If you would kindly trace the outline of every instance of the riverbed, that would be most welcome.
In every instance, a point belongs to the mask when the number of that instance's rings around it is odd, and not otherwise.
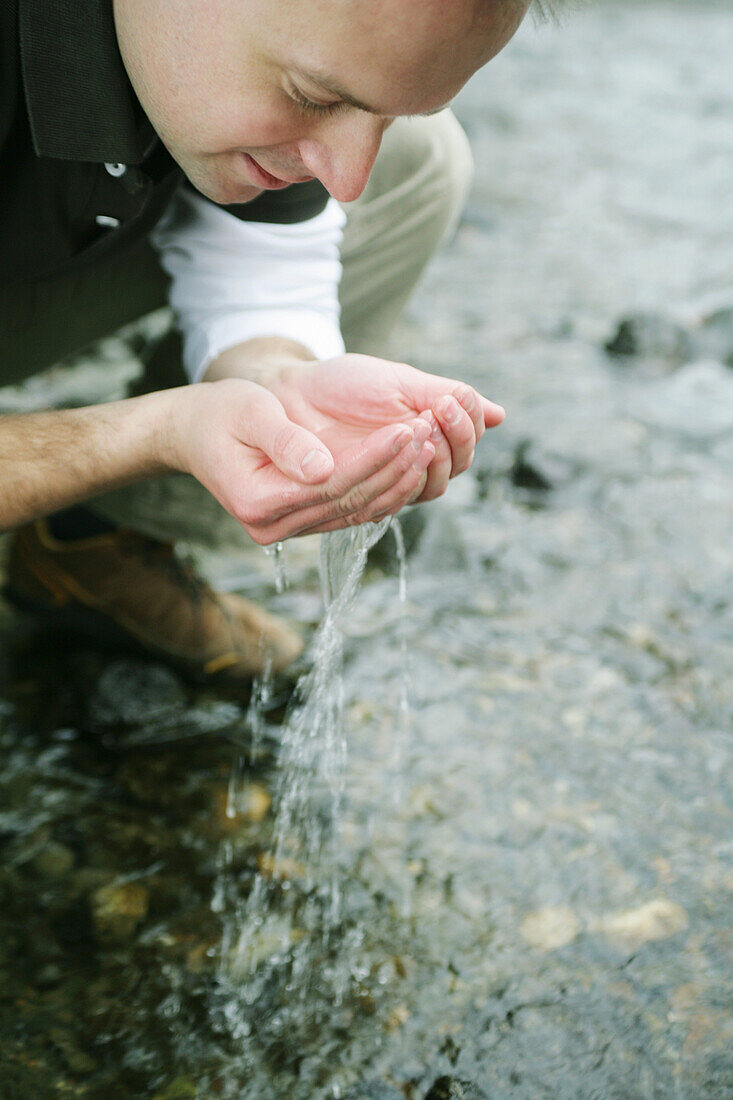
[[[476,182],[457,236],[432,266],[394,340],[392,353],[424,369],[467,379],[507,407],[508,420],[481,443],[473,468],[441,500],[406,515],[407,597],[402,602],[393,534],[372,550],[356,603],[344,618],[345,768],[335,871],[342,891],[337,935],[319,953],[306,991],[272,978],[247,1000],[222,981],[221,930],[259,873],[297,890],[313,868],[269,866],[286,693],[278,684],[258,711],[256,752],[248,704],[193,690],[161,666],[40,633],[0,604],[0,1094],[5,1098],[326,1100],[541,1100],[716,1100],[733,1096],[733,814],[731,798],[733,599],[733,11],[723,3],[618,3],[579,10],[560,29],[528,27],[461,95],[455,106],[475,149]],[[277,593],[272,559],[258,550],[201,555],[212,579],[255,596],[312,632],[322,617],[315,539],[284,547],[289,586]],[[61,401],[100,387],[98,368],[87,362],[52,376]],[[255,968],[283,949],[276,919],[252,945]],[[38,383],[0,395],[5,408],[29,408],[49,391]],[[226,812],[232,763],[245,762],[236,813]],[[105,352],[121,385],[133,366],[112,343]]]

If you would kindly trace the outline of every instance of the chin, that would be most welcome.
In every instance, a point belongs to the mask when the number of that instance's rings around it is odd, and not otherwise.
[[[176,157],[177,162],[182,168],[190,183],[201,193],[216,204],[223,205],[240,204],[250,202],[262,193],[262,189],[241,179],[235,179],[222,172],[212,171],[210,167],[189,159]]]

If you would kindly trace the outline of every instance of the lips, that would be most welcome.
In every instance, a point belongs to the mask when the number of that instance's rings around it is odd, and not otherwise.
[[[243,156],[250,173],[259,185],[267,189],[281,189],[294,183],[305,182],[313,178],[309,176],[296,179],[283,179],[272,174],[265,169],[249,154],[243,152]]]

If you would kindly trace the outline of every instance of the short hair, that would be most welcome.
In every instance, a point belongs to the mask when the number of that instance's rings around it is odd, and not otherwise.
[[[567,6],[567,0],[532,0],[530,10],[536,19],[541,22],[558,21],[560,9],[564,6]]]

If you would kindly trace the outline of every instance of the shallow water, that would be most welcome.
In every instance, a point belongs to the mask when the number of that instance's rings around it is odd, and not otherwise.
[[[669,3],[589,7],[559,31],[527,29],[460,97],[457,107],[477,154],[477,181],[459,237],[431,269],[394,351],[425,368],[467,377],[509,408],[509,420],[482,445],[472,472],[403,529],[410,552],[405,606],[388,535],[376,549],[347,627],[343,700],[347,746],[338,864],[348,888],[341,900],[342,943],[324,947],[313,992],[300,1015],[277,1009],[290,992],[273,983],[244,1036],[220,978],[222,917],[211,905],[224,867],[245,893],[272,844],[283,714],[277,690],[255,710],[191,692],[164,670],[23,633],[8,611],[1,610],[0,823],[5,862],[0,875],[0,1059],[4,1096],[310,1098],[360,1096],[423,1100],[438,1077],[474,1082],[473,1096],[504,1100],[733,1097],[731,737],[733,446],[733,212],[729,195],[733,154],[733,13],[728,5]],[[273,563],[264,557],[210,559],[210,567],[310,626],[321,618],[316,554],[308,542],[282,549],[290,587],[276,595]],[[602,349],[621,317],[642,308],[670,319],[647,328],[641,356],[613,359]],[[409,750],[396,734],[403,719],[405,656],[411,681]],[[235,819],[226,812],[234,756],[243,758]],[[352,975],[340,1003],[327,995],[345,957]],[[263,964],[279,949],[278,930],[256,946]]]

